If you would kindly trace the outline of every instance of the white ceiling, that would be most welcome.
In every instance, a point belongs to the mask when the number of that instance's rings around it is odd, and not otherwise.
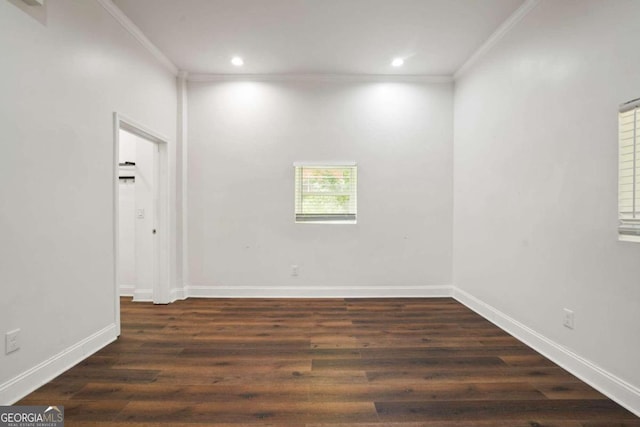
[[[116,4],[179,69],[194,73],[233,74],[237,73],[280,74],[376,74],[453,75],[506,19],[523,4],[525,0],[113,0]],[[241,69],[230,64],[233,55],[241,55],[246,63]],[[389,64],[394,57],[405,57],[405,66],[395,69]]]

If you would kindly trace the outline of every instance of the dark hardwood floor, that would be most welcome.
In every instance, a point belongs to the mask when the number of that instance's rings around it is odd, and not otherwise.
[[[442,299],[191,299],[164,306],[122,300],[122,338],[17,403],[27,405],[65,405],[66,426],[287,426],[324,427],[353,426],[365,427],[542,426],[573,427],[640,426],[640,419],[454,300]]]

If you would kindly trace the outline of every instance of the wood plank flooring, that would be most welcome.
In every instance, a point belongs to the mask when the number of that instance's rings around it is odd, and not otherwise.
[[[66,426],[136,426],[140,427],[194,425],[206,426],[361,427],[388,426],[392,427],[525,426],[588,427],[627,426],[640,427],[640,419],[451,298],[437,299],[192,299],[161,307],[122,299],[122,338],[20,401],[21,405],[65,405]]]

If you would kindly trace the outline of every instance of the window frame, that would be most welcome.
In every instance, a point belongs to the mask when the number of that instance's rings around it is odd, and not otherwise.
[[[357,203],[358,183],[357,179],[358,167],[356,162],[333,161],[331,162],[294,162],[294,222],[297,224],[357,224]],[[334,192],[303,190],[304,181],[299,174],[303,174],[305,169],[344,169],[346,168],[352,169],[352,177],[351,188],[346,191]],[[336,214],[317,212],[302,212],[302,198],[306,195],[339,196],[348,196],[353,199],[350,203],[351,209],[346,213],[334,213]]]
[[[640,97],[622,104],[619,108],[618,119],[618,228],[618,237],[620,241],[640,242]],[[631,207],[630,211],[623,211],[623,193],[630,191],[628,190],[623,190],[623,186],[629,186],[628,182],[622,180],[629,177],[624,173],[631,171]],[[628,117],[622,117],[632,111],[633,113],[632,124],[633,122],[631,141],[631,152],[625,152],[629,146],[628,142],[629,138],[623,138],[623,133],[630,131],[626,129],[623,130],[624,120],[628,120]],[[623,168],[623,164],[629,162],[625,157],[631,154],[632,162],[631,168]]]

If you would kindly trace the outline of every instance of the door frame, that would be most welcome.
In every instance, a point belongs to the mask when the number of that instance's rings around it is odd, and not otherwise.
[[[169,238],[170,234],[169,223],[169,183],[168,150],[169,139],[158,133],[119,113],[113,112],[113,194],[114,234],[113,238],[114,250],[114,271],[115,311],[117,334],[120,335],[120,316],[119,251],[119,155],[120,131],[125,130],[154,144],[158,149],[154,157],[154,165],[156,180],[154,191],[157,197],[155,221],[157,226],[157,238],[154,245],[154,275],[153,296],[153,304],[166,304],[170,302],[169,262],[170,258]]]

